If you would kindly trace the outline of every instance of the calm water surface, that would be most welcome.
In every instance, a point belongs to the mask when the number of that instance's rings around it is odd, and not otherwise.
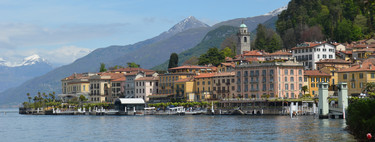
[[[9,112],[4,115],[3,111],[10,111],[8,110],[0,109],[0,141],[8,142],[19,141],[103,141],[189,141],[193,142],[198,141],[355,141],[354,137],[345,131],[345,121],[337,119],[323,120],[315,119],[311,116],[302,116],[295,119],[291,119],[287,116],[208,116],[204,115],[198,116],[191,116],[187,115],[183,116],[45,116],[21,115]]]

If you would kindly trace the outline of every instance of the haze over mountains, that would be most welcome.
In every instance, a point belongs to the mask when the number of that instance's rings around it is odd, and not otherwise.
[[[254,30],[259,23],[262,23],[275,17],[275,14],[267,14],[269,15],[264,15],[246,18],[239,18],[226,21],[216,24],[211,27],[191,16],[183,20],[175,25],[170,29],[153,38],[142,41],[131,45],[121,46],[116,45],[97,49],[93,51],[89,54],[77,60],[70,64],[59,67],[49,72],[44,75],[30,80],[15,88],[9,89],[0,93],[0,104],[10,104],[15,105],[27,100],[26,93],[30,93],[32,97],[39,92],[46,92],[46,93],[54,91],[58,94],[61,92],[61,79],[70,75],[73,73],[94,72],[98,72],[99,70],[100,63],[105,63],[107,68],[108,67],[116,65],[121,65],[125,66],[127,62],[134,62],[141,65],[142,68],[151,68],[164,62],[169,59],[170,54],[174,52],[179,53],[194,49],[195,54],[204,54],[203,50],[199,50],[199,49],[214,45],[219,44],[220,40],[211,41],[211,38],[221,37],[218,39],[222,39],[237,31],[232,27],[238,27],[242,21],[248,26],[249,31]],[[215,30],[218,32],[209,32]]]
[[[0,91],[3,91],[9,88],[18,86],[19,85],[26,81],[35,77],[40,76],[52,70],[52,66],[46,60],[42,58],[38,55],[34,54],[34,55],[24,58],[22,62],[17,63],[7,61],[1,58],[0,59]]]

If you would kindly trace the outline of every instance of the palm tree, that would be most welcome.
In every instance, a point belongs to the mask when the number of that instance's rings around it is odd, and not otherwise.
[[[304,93],[305,96],[305,92],[309,91],[308,90],[308,87],[306,85],[301,88],[301,89]]]
[[[30,97],[30,93],[27,93],[28,98],[29,102],[29,104],[32,98]]]

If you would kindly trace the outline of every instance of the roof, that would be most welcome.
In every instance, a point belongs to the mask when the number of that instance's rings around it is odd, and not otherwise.
[[[324,44],[326,44],[326,42],[305,42],[301,44],[299,44],[295,47],[294,47],[290,50],[301,49],[311,48]]]
[[[214,76],[216,74],[214,73],[201,73],[196,76],[193,77],[195,78],[209,78]]]
[[[374,48],[375,46],[375,44],[358,44],[354,45],[354,48]]]
[[[330,76],[330,75],[318,70],[305,70],[304,73],[305,76]]]
[[[80,74],[74,73],[70,76],[62,79],[62,80],[66,80],[79,79],[88,79],[90,76],[87,74],[81,74],[83,73]]]
[[[226,62],[230,62],[233,61],[233,58],[229,57],[226,57],[225,60]]]
[[[352,72],[367,71],[375,71],[375,59],[373,58],[369,59],[368,59],[364,61],[363,62],[362,64],[353,66],[349,68],[343,69],[340,71],[337,72]]]
[[[229,66],[234,68],[235,67],[235,63],[233,62],[229,63],[220,63],[224,66],[230,67]]]
[[[263,56],[262,52],[261,52],[257,50],[253,50],[251,51],[244,51],[243,56]]]
[[[159,77],[139,77],[141,78],[137,78],[136,81],[148,81],[159,80]]]
[[[118,100],[122,103],[120,104],[145,104],[145,101],[141,98],[119,98],[115,101],[119,101]]]
[[[359,49],[355,52],[375,52],[375,48],[365,48],[363,49]]]
[[[340,51],[341,53],[348,54],[352,54],[352,51],[345,50],[347,51]]]
[[[292,53],[285,51],[279,50],[279,51],[272,53],[271,53],[266,56],[275,56],[279,55],[292,56]]]
[[[151,98],[159,98],[171,96],[174,94],[153,94],[146,97]]]
[[[116,79],[110,80],[114,82],[126,81],[126,77],[121,77]]]
[[[140,68],[136,68],[126,67],[128,68],[124,68],[116,69],[109,72],[131,72],[135,71],[136,72],[140,71],[149,72],[154,72],[156,71]]]
[[[189,65],[185,65],[183,66],[176,67],[172,68],[167,69],[169,70],[173,70],[184,69],[206,69],[211,67],[203,66]]]
[[[323,63],[321,64],[326,63],[330,63],[345,64],[350,64],[351,62],[350,61],[346,61],[342,59],[323,59],[325,60],[321,60],[315,63],[318,64]]]
[[[239,26],[242,28],[246,28],[247,26],[243,23]]]

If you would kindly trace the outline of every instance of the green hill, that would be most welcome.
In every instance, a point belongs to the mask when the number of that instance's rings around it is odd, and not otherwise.
[[[229,26],[221,26],[217,28],[207,33],[207,34],[199,44],[192,48],[178,54],[179,60],[179,65],[180,65],[187,60],[194,56],[198,58],[201,54],[206,53],[207,50],[212,47],[216,47],[219,48],[221,43],[228,37],[236,33],[238,29],[237,27]],[[168,66],[169,60],[159,65],[152,68],[152,70],[166,70]]]

